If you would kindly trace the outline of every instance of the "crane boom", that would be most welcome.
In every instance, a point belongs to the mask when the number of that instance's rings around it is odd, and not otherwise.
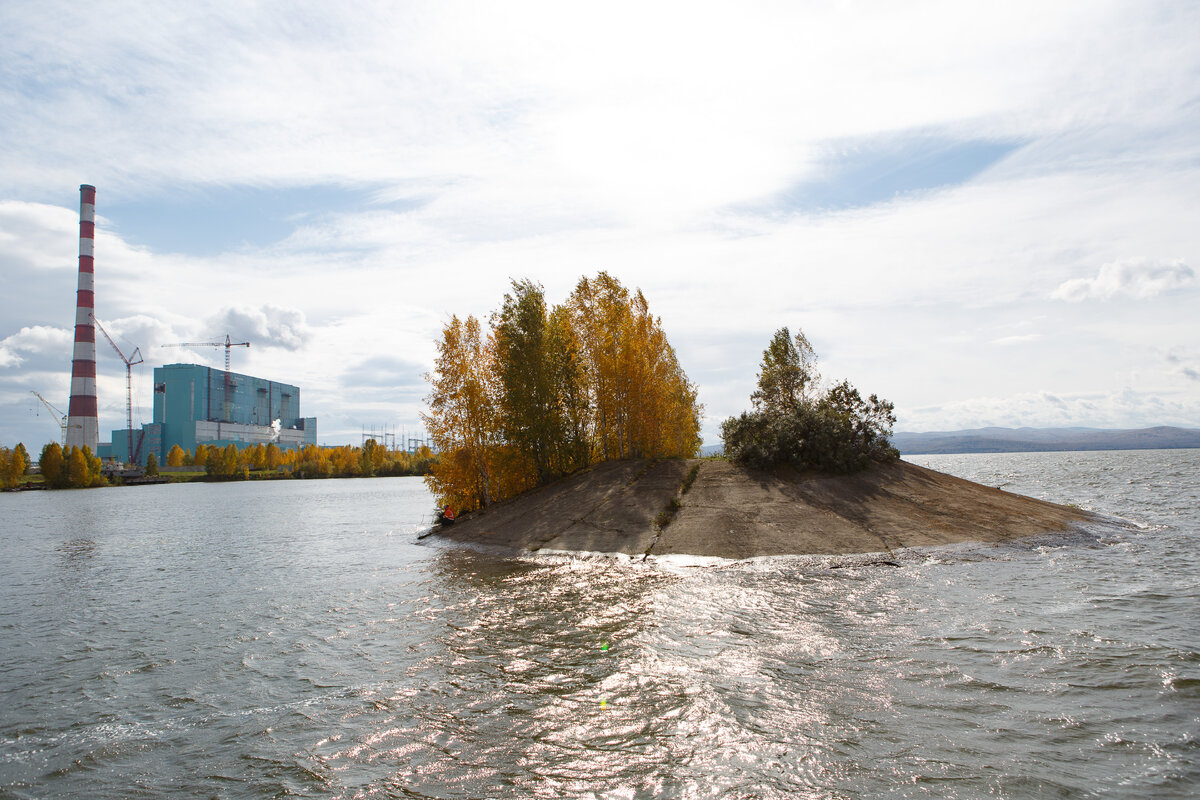
[[[143,363],[143,359],[140,353],[140,348],[136,347],[131,356],[127,358],[109,334],[94,315],[90,315],[92,319],[121,359],[125,364],[127,371],[127,429],[129,450],[128,451],[130,462],[135,461],[133,449],[132,408],[132,386],[131,369],[133,365]]]
[[[230,365],[230,352],[232,347],[250,347],[250,342],[232,342],[228,333],[224,342],[193,342],[165,344],[161,347],[225,347],[224,391],[223,416],[225,422],[230,421],[232,403],[231,398],[234,387],[231,376]]]
[[[166,344],[161,345],[161,347],[225,347],[225,370],[228,374],[230,370],[230,351],[232,347],[250,347],[250,342],[240,342],[236,343],[232,342],[230,336],[227,334],[224,342],[190,342]]]
[[[30,390],[55,417],[59,419],[59,424],[61,429],[62,445],[65,449],[66,443],[66,435],[68,427],[68,416],[63,413],[36,390]]]

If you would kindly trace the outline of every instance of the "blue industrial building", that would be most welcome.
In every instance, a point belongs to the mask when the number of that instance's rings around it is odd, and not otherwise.
[[[101,457],[111,456],[123,462],[145,464],[149,454],[154,453],[159,464],[165,464],[166,456],[175,444],[192,453],[199,444],[222,446],[233,444],[240,448],[273,442],[281,448],[293,448],[316,443],[317,426],[315,417],[301,417],[300,390],[297,386],[193,364],[169,364],[154,369],[154,421],[129,434],[129,430],[113,430],[111,445],[100,445]]]

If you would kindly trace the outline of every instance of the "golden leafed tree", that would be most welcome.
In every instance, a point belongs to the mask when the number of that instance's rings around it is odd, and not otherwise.
[[[466,511],[479,508],[599,461],[630,458],[693,457],[699,446],[700,411],[694,386],[688,381],[662,328],[640,291],[630,292],[605,271],[593,279],[582,277],[564,305],[547,308],[542,287],[530,281],[516,281],[491,320],[492,332],[486,337],[475,319],[452,318],[443,331],[434,372],[426,376],[432,386],[424,422],[442,457],[427,480],[441,501]]]
[[[494,498],[492,466],[501,442],[498,403],[498,381],[494,361],[494,349],[491,339],[483,336],[479,321],[472,315],[464,321],[454,316],[444,329],[433,371],[426,376],[431,384],[431,392],[427,399],[429,411],[421,415],[427,431],[442,456],[426,480],[442,501],[463,510],[471,510],[489,505]]]

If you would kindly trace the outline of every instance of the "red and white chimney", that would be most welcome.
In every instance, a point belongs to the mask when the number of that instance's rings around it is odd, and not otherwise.
[[[97,399],[95,330],[92,316],[94,311],[94,246],[95,186],[81,185],[78,282],[71,385],[68,414],[67,445],[81,448],[86,445],[95,455],[99,442],[98,405]]]

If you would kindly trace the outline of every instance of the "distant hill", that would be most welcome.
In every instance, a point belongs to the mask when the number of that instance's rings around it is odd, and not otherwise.
[[[1086,428],[1005,428],[993,427],[969,430],[918,433],[898,432],[891,437],[892,444],[903,454],[935,454],[1068,451],[1200,448],[1200,430],[1160,426],[1145,429],[1117,430]]]

